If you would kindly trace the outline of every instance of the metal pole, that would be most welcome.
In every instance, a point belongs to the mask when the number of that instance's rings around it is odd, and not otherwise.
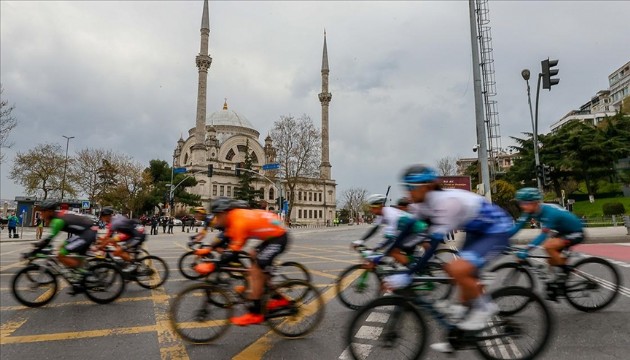
[[[525,80],[526,80],[527,88],[528,102],[532,127],[533,141],[533,148],[535,157],[535,161],[536,169],[540,165],[538,149],[537,134],[537,116],[535,121],[532,108],[531,98],[531,94],[529,82],[529,70],[526,74],[524,69],[522,74]],[[541,179],[536,175],[538,189],[542,192],[542,186]],[[537,97],[536,109],[538,109],[538,92]],[[539,76],[538,85],[540,82],[540,78]]]
[[[68,158],[68,151],[69,143],[70,139],[74,138],[74,136],[70,136],[70,137],[63,135],[62,135],[67,141],[65,157],[64,169],[62,182],[61,195],[61,200],[63,201],[64,196],[65,184],[66,175]]]
[[[488,150],[486,132],[484,121],[484,114],[483,101],[481,87],[481,80],[478,40],[474,0],[469,0],[469,8],[471,35],[472,58],[474,87],[476,126],[477,141],[479,145],[479,161],[481,169],[481,178],[484,189],[484,196],[491,202],[490,182],[490,178],[488,162]]]
[[[171,170],[171,176],[169,194],[169,203],[170,215],[172,218],[173,214],[173,209],[171,205],[171,203],[173,199],[173,186],[174,170],[174,166],[175,156],[173,156],[173,158]]]
[[[535,107],[535,116],[533,126],[533,139],[534,145],[535,163],[537,167],[540,165],[539,151],[538,146],[538,112],[540,85],[542,77],[542,73],[539,73],[538,77],[537,86],[536,100]],[[543,189],[541,179],[536,174],[537,180],[538,188],[541,193],[543,193]]]

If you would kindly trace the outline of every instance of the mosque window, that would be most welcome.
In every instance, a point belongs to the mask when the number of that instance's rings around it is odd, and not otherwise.
[[[243,153],[245,153],[247,151],[247,147],[244,145],[237,145],[237,148],[238,152]]]
[[[217,196],[217,185],[213,185],[213,196]]]
[[[258,159],[256,153],[252,151],[250,156],[251,158],[251,160],[253,164],[257,164],[258,163]]]
[[[300,190],[298,193],[298,200],[301,201],[302,201],[302,193]]]
[[[322,218],[322,210],[319,210],[319,218]]]
[[[269,191],[269,200],[273,200],[275,197],[274,189],[272,188],[270,188]]]
[[[319,202],[322,202],[322,194],[320,191],[318,194]]]
[[[186,165],[188,162],[188,153],[186,153],[184,157],[184,164]]]
[[[235,155],[235,153],[233,149],[230,149],[226,156],[226,160],[231,161]]]
[[[308,200],[311,201],[312,201],[312,192],[308,192]]]
[[[225,186],[221,185],[219,191],[220,189],[220,196],[225,196]]]
[[[298,218],[302,218],[302,211],[300,208],[298,211]]]
[[[231,186],[227,186],[227,196],[230,197],[232,196],[232,188]]]

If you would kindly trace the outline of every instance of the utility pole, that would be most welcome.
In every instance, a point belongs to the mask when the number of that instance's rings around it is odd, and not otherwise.
[[[528,69],[524,69],[521,74],[527,85],[528,105],[529,103],[530,117],[532,126],[533,140],[533,145],[535,160],[536,176],[537,182],[537,186],[540,192],[543,193],[543,189],[540,176],[538,176],[538,169],[540,169],[540,160],[539,155],[538,140],[537,136],[538,132],[538,127],[537,116],[534,120],[533,110],[532,112],[531,93],[529,84],[530,72]],[[538,87],[540,83],[540,77],[539,75]],[[537,101],[536,106],[538,103],[538,91],[537,94]]]
[[[477,144],[479,145],[478,152],[478,157],[481,170],[481,176],[484,192],[484,196],[491,202],[490,177],[488,163],[488,149],[486,133],[486,129],[484,121],[484,113],[483,100],[481,88],[481,80],[477,27],[476,23],[475,4],[474,0],[469,0],[469,8],[471,35],[472,59],[474,87],[476,126]]]

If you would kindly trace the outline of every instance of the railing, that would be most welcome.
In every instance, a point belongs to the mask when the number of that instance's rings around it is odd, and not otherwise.
[[[602,216],[596,217],[582,218],[582,221],[585,227],[595,227],[618,226],[624,226],[624,217],[629,215],[614,215],[612,216]]]

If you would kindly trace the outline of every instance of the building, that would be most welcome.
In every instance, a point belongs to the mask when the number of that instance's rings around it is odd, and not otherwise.
[[[514,153],[510,152],[499,152],[496,157],[496,169],[495,167],[497,173],[506,173],[513,164],[514,160],[520,155],[518,153]],[[460,158],[456,160],[457,170],[457,175],[461,176],[465,175],[465,170],[479,160],[477,156],[472,158]]]
[[[230,108],[226,98],[222,108],[206,116],[207,93],[207,77],[212,61],[208,51],[209,29],[209,17],[207,0],[205,0],[202,15],[200,52],[196,58],[198,73],[197,113],[195,127],[189,129],[187,138],[180,137],[173,154],[173,165],[177,168],[182,167],[197,179],[197,186],[188,188],[189,193],[200,195],[203,205],[208,207],[213,198],[221,196],[233,197],[239,180],[235,170],[243,162],[248,151],[253,161],[252,170],[259,174],[252,183],[253,187],[262,191],[269,208],[276,210],[279,197],[285,198],[282,181],[276,178],[276,170],[262,170],[262,165],[276,162],[276,150],[269,134],[262,145],[259,141],[260,133],[244,115]],[[328,107],[333,95],[328,90],[328,78],[329,72],[326,37],[324,32],[324,39],[322,63],[322,91],[319,95],[322,111],[322,150],[319,178],[303,178],[296,187],[293,208],[289,217],[292,223],[313,224],[331,224],[335,214],[336,200],[336,183],[331,177],[331,165],[329,159]],[[177,203],[174,210],[185,210],[185,206]],[[212,176],[207,175],[211,166]]]
[[[629,88],[630,84],[630,61],[609,75],[609,89],[600,91],[577,110],[572,110],[565,115],[559,120],[550,126],[550,131],[553,133],[557,132],[562,126],[572,122],[578,121],[597,126],[604,118],[613,116],[623,108],[623,104],[630,102],[630,92]]]

